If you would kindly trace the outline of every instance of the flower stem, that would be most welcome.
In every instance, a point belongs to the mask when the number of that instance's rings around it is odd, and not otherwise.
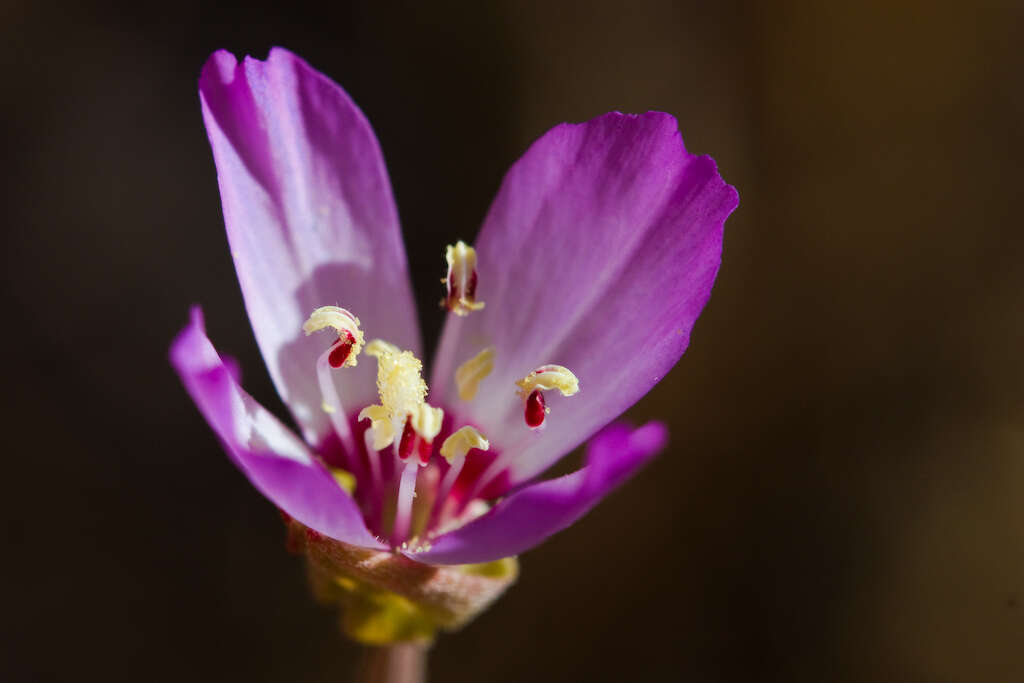
[[[386,646],[365,648],[355,678],[355,683],[425,683],[427,679],[427,669],[426,665],[428,644],[413,642],[404,642]]]

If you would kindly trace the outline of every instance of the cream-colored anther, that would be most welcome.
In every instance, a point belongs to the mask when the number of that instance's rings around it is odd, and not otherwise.
[[[514,382],[519,388],[519,395],[525,399],[535,390],[545,391],[557,388],[563,396],[571,396],[577,393],[579,389],[578,379],[572,372],[563,366],[553,364],[541,366],[522,379]]]
[[[326,306],[315,309],[302,327],[307,336],[329,327],[334,329],[341,340],[347,340],[351,337],[352,347],[344,364],[353,367],[357,366],[357,357],[361,350],[364,342],[364,337],[359,325],[359,320],[347,310],[336,306]]]
[[[458,457],[464,457],[472,449],[489,450],[489,442],[478,430],[471,426],[464,426],[449,436],[443,444],[440,450],[441,455],[450,463]]]
[[[477,276],[476,272],[477,258],[475,249],[460,240],[454,246],[449,244],[446,248],[446,260],[448,264],[448,275],[442,282],[447,286],[447,296],[443,303],[447,309],[457,315],[464,316],[471,312],[484,308],[485,303],[475,301],[475,293],[477,285]]]
[[[480,382],[493,370],[496,351],[495,347],[487,347],[476,355],[459,366],[455,373],[455,380],[460,400],[469,401],[475,397]]]
[[[370,405],[361,410],[357,418],[358,422],[368,418],[371,422],[370,430],[372,437],[372,447],[376,450],[380,450],[393,443],[394,439],[394,427],[386,409],[381,405]]]
[[[429,442],[433,441],[441,429],[443,421],[444,411],[440,408],[434,407],[424,402],[420,405],[418,410],[411,415],[411,423],[413,428],[421,438]]]

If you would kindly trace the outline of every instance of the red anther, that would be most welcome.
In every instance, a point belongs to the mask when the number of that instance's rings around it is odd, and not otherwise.
[[[412,454],[416,444],[415,443],[417,436],[415,431],[412,426],[410,418],[407,418],[400,441],[398,455],[400,459],[404,461],[408,459]]]
[[[475,269],[471,273],[467,283],[465,297],[470,300],[476,299],[475,298],[477,283],[477,273]]]
[[[431,441],[428,441],[422,438],[418,438],[418,453],[420,461],[425,466],[429,461],[433,451],[433,445]]]
[[[527,425],[532,428],[536,428],[542,425],[545,419],[546,411],[545,400],[542,394],[539,390],[534,390],[527,398],[525,410],[525,420]]]
[[[323,536],[321,534],[312,528],[306,527],[305,532],[307,540],[315,542],[320,540]]]
[[[350,333],[346,332],[346,337],[337,341],[335,346],[333,346],[328,357],[328,362],[331,367],[336,369],[342,367],[348,359],[355,341],[354,336]]]

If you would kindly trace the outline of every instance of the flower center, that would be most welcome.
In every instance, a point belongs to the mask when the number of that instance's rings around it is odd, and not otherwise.
[[[377,359],[377,391],[380,403],[363,407],[356,417],[356,423],[369,422],[361,440],[365,448],[365,472],[357,477],[340,470],[335,473],[351,493],[353,488],[370,526],[397,547],[427,547],[435,534],[457,527],[489,509],[484,499],[513,453],[488,454],[492,443],[473,425],[446,426],[444,409],[427,404],[428,387],[422,376],[423,364],[414,354],[383,340],[375,339],[365,344],[365,354]],[[340,404],[330,371],[357,366],[357,357],[364,347],[364,337],[357,317],[345,309],[327,305],[315,310],[302,327],[307,335],[329,327],[338,335],[317,362],[317,373],[323,397],[323,407],[340,439],[355,444],[355,435],[347,417],[339,412]],[[549,412],[542,392],[557,389],[566,397],[578,393],[578,379],[563,365],[543,365],[515,383],[524,405],[525,422],[529,428],[542,427]],[[475,250],[461,241],[447,248],[447,295],[443,303],[451,313],[464,316],[485,306],[475,300],[477,278]],[[496,348],[487,347],[461,364],[454,374],[460,400],[473,401],[496,364]],[[439,449],[440,458],[433,458],[435,443],[444,428],[446,435]]]

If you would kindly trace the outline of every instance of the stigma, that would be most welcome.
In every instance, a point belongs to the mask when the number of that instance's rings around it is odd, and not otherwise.
[[[477,284],[477,275],[476,266],[477,258],[475,249],[460,240],[454,246],[448,245],[446,251],[446,258],[448,265],[448,273],[444,280],[447,290],[446,298],[442,302],[442,306],[459,316],[465,316],[474,311],[484,308],[485,304],[475,300]]]
[[[377,386],[380,404],[368,406],[358,413],[358,421],[370,420],[370,443],[376,451],[394,445],[396,455],[404,461],[414,455],[418,456],[421,465],[426,465],[432,452],[433,440],[441,430],[444,414],[443,410],[426,403],[427,386],[422,377],[422,363],[411,351],[404,351],[384,340],[372,340],[366,347],[367,354],[377,358],[378,364]]]
[[[355,367],[357,363],[357,357],[363,346],[364,340],[359,321],[355,316],[346,309],[335,306],[326,306],[315,309],[302,327],[307,336],[329,327],[334,329],[338,335],[338,339],[333,343],[328,356],[328,362],[332,368],[338,369],[346,366]]]
[[[543,425],[550,410],[547,406],[542,392],[557,389],[564,396],[569,397],[579,392],[579,383],[577,378],[569,369],[559,365],[550,364],[539,367],[523,378],[517,381],[518,392],[524,403],[524,419],[528,427],[535,429]]]

